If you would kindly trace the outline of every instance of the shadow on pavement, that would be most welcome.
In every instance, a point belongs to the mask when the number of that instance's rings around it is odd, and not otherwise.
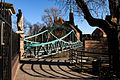
[[[72,69],[68,67],[72,65],[70,63],[65,61],[64,62],[60,62],[58,59],[56,62],[51,60],[49,61],[43,60],[45,61],[40,61],[36,60],[38,61],[21,61],[22,66],[21,64],[20,69],[25,74],[26,74],[33,77],[47,78],[60,79],[75,79],[80,80],[78,79],[85,80],[89,80],[87,79],[92,80],[93,80],[94,77],[89,75],[83,74],[82,72],[78,73],[71,70]],[[35,73],[35,74],[32,73],[27,70],[26,71],[25,65],[30,65],[30,67],[31,71]],[[36,70],[35,65],[38,65],[39,67],[39,69],[37,69]],[[48,66],[46,67],[50,70],[45,69],[47,68],[43,66]],[[64,69],[62,68],[65,67]],[[57,68],[54,68],[55,67]]]

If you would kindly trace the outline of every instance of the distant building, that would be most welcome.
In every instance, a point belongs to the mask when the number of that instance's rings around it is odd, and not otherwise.
[[[93,40],[102,41],[106,41],[107,40],[107,36],[105,32],[100,28],[96,28],[92,33],[93,34],[83,34],[82,36],[82,40]]]
[[[69,17],[69,21],[64,21],[64,20],[60,18],[56,20],[55,19],[54,25],[64,25],[71,28],[75,31],[76,35],[76,36],[72,37],[74,36],[69,37],[69,39],[74,38],[77,36],[78,41],[79,40],[82,41],[82,32],[78,27],[78,25],[75,25],[74,20],[74,15],[72,9],[72,5],[70,5],[70,10]],[[64,34],[68,33],[64,31],[66,30],[59,29],[63,32],[61,33],[66,33]],[[71,24],[73,26],[68,25]],[[76,40],[77,39],[74,40],[75,42]]]
[[[69,41],[67,42],[71,42],[82,41],[82,32],[78,27],[78,25],[75,25],[74,22],[74,15],[72,9],[72,5],[70,10],[69,17],[69,21],[65,21],[61,18],[57,18],[59,19],[56,18],[54,21],[53,26],[61,25],[62,26],[63,25],[72,29],[73,31],[74,29],[75,34],[73,33],[63,40]],[[66,30],[62,28],[58,28],[52,31],[52,33],[58,38],[60,38],[67,34],[69,31]],[[41,32],[47,29],[50,29],[50,27],[45,27],[45,26],[41,29],[40,33]],[[49,41],[50,39],[50,41],[54,39],[55,38],[50,36],[52,35],[48,35]],[[40,42],[41,42],[41,38],[42,39],[40,35],[38,39],[40,40],[36,40]],[[44,34],[44,37],[46,37],[47,35],[48,34]],[[47,40],[44,40],[45,43]]]
[[[68,23],[74,26],[75,29],[72,29],[77,33],[75,34],[79,33],[80,37],[79,40],[82,41],[82,32],[78,27],[78,25],[75,25],[74,20],[74,16],[72,8],[72,2],[70,6],[69,21],[66,21],[66,23]]]
[[[108,52],[108,47],[107,36],[104,31],[100,28],[96,28],[92,33],[93,34],[83,34],[82,38],[84,47],[85,47],[85,51],[91,53],[103,53],[107,54]]]
[[[90,34],[83,34],[82,36],[82,40],[92,40],[92,35]]]
[[[93,32],[92,35],[92,39],[95,40],[102,41],[107,40],[107,36],[105,32],[100,28],[96,28]]]

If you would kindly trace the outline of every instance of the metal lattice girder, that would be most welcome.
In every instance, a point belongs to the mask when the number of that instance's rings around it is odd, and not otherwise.
[[[71,28],[63,26],[54,26],[52,27],[48,30],[46,30],[42,32],[29,37],[27,37],[23,40],[28,43],[30,44],[25,44],[25,47],[27,47],[25,50],[31,49],[31,47],[38,47],[36,46],[40,47],[37,51],[37,55],[38,53],[44,51],[42,52],[47,52],[49,56],[50,55],[54,55],[52,54],[50,54],[48,53],[54,51],[59,52],[59,50],[63,51],[63,49],[68,48],[82,46],[83,45],[82,42],[78,41],[79,42],[73,42],[71,43],[63,40],[72,34],[73,36],[73,33],[76,37],[75,31],[74,33],[74,29],[73,31]],[[56,39],[52,41],[48,41],[48,39],[47,40],[47,42],[43,42],[42,40],[42,43],[38,42],[31,41],[28,39],[36,37],[40,35],[44,35],[42,34],[47,33],[47,38],[48,38],[48,33],[52,35],[52,36]],[[58,28],[63,28],[68,31],[69,31],[67,34],[60,38],[58,38],[51,32],[56,29]],[[42,38],[43,40],[43,37]]]

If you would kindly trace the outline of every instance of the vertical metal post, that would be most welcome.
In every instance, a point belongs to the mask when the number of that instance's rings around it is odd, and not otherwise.
[[[47,32],[47,43],[48,41],[48,30]]]
[[[37,45],[35,48],[35,56],[37,59]],[[37,37],[35,35],[35,43],[37,41]],[[36,30],[35,33],[36,35]]]
[[[4,47],[3,37],[4,33],[3,35],[4,27],[5,22],[4,24],[4,22],[0,20],[1,24],[1,36],[0,34],[1,38],[1,66],[2,64],[1,68],[2,66],[1,70],[2,68],[1,72],[2,74],[0,74],[2,79],[4,79],[3,75],[4,75],[3,72],[3,67],[4,69],[3,64],[3,55],[4,57],[3,52],[3,45]]]
[[[38,54],[37,53],[37,49],[38,49],[36,45],[36,50],[35,51],[36,57]]]
[[[8,58],[9,64],[8,62],[9,70],[9,78],[7,79],[11,80],[12,78],[12,26],[8,26],[10,27],[10,53],[8,54]]]
[[[3,40],[2,42],[3,34],[2,36],[3,31],[2,33],[3,29],[3,25],[1,19],[0,21],[0,25],[1,33],[0,38],[1,36],[0,41],[0,45],[1,43],[0,48],[0,52],[1,50],[0,57],[0,80],[3,80],[3,49],[1,48],[3,48],[2,44]]]
[[[120,61],[120,0],[118,2],[118,17],[117,21],[118,27],[117,25],[118,37],[118,43],[119,55],[119,63]],[[120,65],[120,63],[118,69],[119,71],[117,72],[120,72],[120,68],[119,70]]]
[[[4,45],[3,38],[3,25],[6,24],[2,21],[1,20],[2,25],[1,23],[1,45],[3,46]]]
[[[34,52],[35,58],[37,58],[36,51],[36,47],[34,47]],[[36,36],[34,39],[34,42],[36,42]],[[34,36],[36,33],[36,31],[34,31]]]
[[[43,42],[43,33],[42,35],[42,44]]]
[[[73,39],[73,32],[71,33],[72,37],[71,35],[72,39],[72,44],[74,42]],[[72,47],[73,48],[74,48],[73,44]]]
[[[73,34],[73,43],[74,41],[74,32]]]
[[[81,72],[82,70],[82,60],[83,50],[82,48],[81,55]]]

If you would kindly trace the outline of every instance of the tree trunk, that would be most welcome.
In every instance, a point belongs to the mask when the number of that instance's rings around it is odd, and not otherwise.
[[[120,61],[120,27],[118,26],[115,25],[117,25],[115,20],[115,23],[111,21],[111,18],[115,19],[114,18],[118,20],[119,19],[120,19],[120,11],[120,3],[119,5],[119,9],[118,8],[118,1],[120,2],[120,0],[113,0],[109,0],[109,4],[110,14],[111,14],[110,16],[106,16],[106,20],[94,18],[89,11],[89,9],[87,5],[84,0],[75,0],[78,6],[79,7],[81,8],[84,15],[85,20],[86,19],[90,26],[95,27],[93,26],[98,26],[98,27],[103,29],[107,35],[108,39],[108,47],[109,51],[108,51],[110,55],[110,66],[113,70],[115,72],[120,72],[120,63],[119,65]],[[120,20],[119,20],[118,24],[119,23],[120,26],[120,23]],[[118,18],[118,14],[119,13],[119,16]],[[119,12],[118,11],[116,10],[119,10],[119,11]]]
[[[109,7],[110,13],[113,17],[117,17],[118,15],[117,16],[118,11],[117,13],[118,1],[120,0],[109,0]]]
[[[108,37],[108,52],[109,52],[109,55],[110,57],[109,58],[110,58],[110,67],[114,72],[119,72],[120,71],[120,65],[119,64],[120,63],[120,57],[119,57],[119,53],[120,53],[119,51],[119,45],[118,44],[120,43],[120,40],[118,39],[118,32],[116,30],[113,29],[108,30],[109,32],[107,33],[107,37]],[[118,45],[118,46],[117,46]]]

